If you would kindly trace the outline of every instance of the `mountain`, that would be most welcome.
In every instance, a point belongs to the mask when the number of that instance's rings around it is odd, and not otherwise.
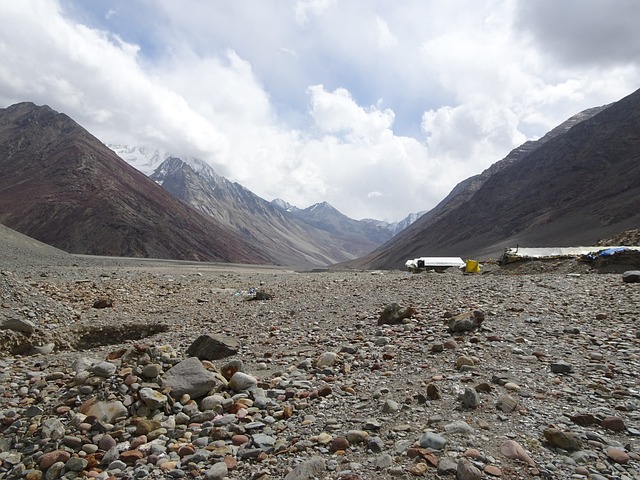
[[[346,265],[357,268],[401,268],[407,259],[422,256],[456,256],[481,258],[498,257],[506,247],[519,245],[528,247],[590,245],[600,239],[640,225],[640,142],[640,90],[613,104],[585,111],[573,117],[537,141],[527,142],[482,173],[462,182],[438,205],[394,238],[370,254]]]
[[[240,234],[266,252],[279,263],[294,266],[319,267],[355,258],[366,254],[388,239],[390,235],[376,242],[363,236],[359,230],[354,233],[353,221],[331,207],[318,207],[318,212],[326,208],[323,218],[330,225],[330,219],[339,218],[344,223],[328,231],[323,221],[312,222],[313,216],[282,201],[269,202],[254,194],[246,188],[219,175],[205,162],[191,158],[185,160],[175,157],[168,157],[156,170],[150,178],[177,197]]]
[[[0,110],[0,223],[31,237],[71,253],[116,256],[146,257],[249,263],[273,263],[273,258],[232,230],[197,211],[179,200],[123,160],[69,117],[46,106],[37,106],[32,103],[21,103]]]

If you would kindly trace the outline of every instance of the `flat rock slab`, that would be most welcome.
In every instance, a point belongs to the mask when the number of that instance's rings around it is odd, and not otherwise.
[[[239,342],[232,338],[221,335],[214,335],[206,334],[198,337],[187,349],[187,354],[193,357],[196,357],[201,360],[215,360],[220,359],[234,355],[238,352],[240,346]]]
[[[171,396],[179,399],[182,395],[187,394],[194,398],[198,398],[208,393],[217,384],[217,379],[213,372],[206,370],[198,358],[194,357],[190,357],[174,366],[165,373],[162,378],[162,384],[163,388],[169,387]]]

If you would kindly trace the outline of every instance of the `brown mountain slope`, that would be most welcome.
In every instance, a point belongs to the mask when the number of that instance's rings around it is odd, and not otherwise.
[[[637,91],[559,134],[492,171],[469,191],[469,185],[479,181],[474,177],[464,182],[457,194],[450,196],[448,203],[433,214],[426,214],[411,226],[371,254],[346,265],[359,268],[401,268],[409,257],[445,255],[485,258],[498,256],[506,246],[557,246],[590,245],[600,239],[640,225],[640,91]]]
[[[38,240],[71,253],[117,256],[163,258],[250,263],[272,263],[271,258],[239,236],[178,200],[121,159],[112,151],[67,116],[56,112],[46,106],[38,107],[31,103],[22,103],[0,110],[0,223]]]

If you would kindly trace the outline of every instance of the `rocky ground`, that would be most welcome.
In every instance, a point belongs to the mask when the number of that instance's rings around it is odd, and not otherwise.
[[[451,478],[640,479],[640,283],[623,283],[621,274],[598,274],[576,269],[512,268],[508,274],[488,267],[485,274],[380,272],[295,272],[277,269],[35,255],[12,251],[0,268],[0,347],[0,478],[41,478],[370,479]],[[393,302],[405,308],[395,324],[379,324],[380,313]]]

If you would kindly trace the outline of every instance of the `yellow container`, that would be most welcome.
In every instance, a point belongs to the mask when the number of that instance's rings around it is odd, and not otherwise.
[[[465,271],[467,273],[478,273],[480,272],[480,268],[479,263],[477,260],[466,260],[466,264]]]

